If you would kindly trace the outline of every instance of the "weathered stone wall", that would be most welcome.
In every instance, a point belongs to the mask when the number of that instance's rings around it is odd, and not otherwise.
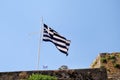
[[[93,69],[79,69],[65,70],[56,70],[42,71],[26,71],[12,72],[1,72],[0,75],[0,80],[26,80],[30,75],[34,73],[35,75],[35,73],[48,75],[52,76],[56,76],[58,79],[59,80],[107,80],[107,76],[106,69],[104,68],[97,68]]]
[[[90,66],[90,68],[100,68],[100,62],[101,64],[100,59],[100,55],[98,55],[95,60],[94,60]]]
[[[91,65],[90,67],[93,68],[98,68],[102,67],[106,68],[107,73],[108,77],[108,80],[120,80],[120,52],[115,52],[111,53],[100,53],[100,54]],[[116,65],[118,66],[115,66]]]

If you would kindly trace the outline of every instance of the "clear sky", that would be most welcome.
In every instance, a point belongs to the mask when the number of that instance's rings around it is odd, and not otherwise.
[[[43,66],[47,66],[46,70],[52,70],[57,69],[61,66],[63,65],[67,65],[70,69],[76,69],[74,68],[80,69],[89,68],[90,65],[99,53],[108,52],[120,52],[120,0],[0,0],[0,72],[9,71],[35,70],[37,69],[38,57],[38,52],[39,40],[41,25],[41,17],[43,17],[43,22],[71,41],[71,44],[69,48],[69,54],[66,58],[66,55],[62,53],[58,50],[56,48],[52,43],[48,42],[43,42],[42,40],[40,51],[41,49],[40,56],[40,63],[39,70],[44,70],[44,69]]]

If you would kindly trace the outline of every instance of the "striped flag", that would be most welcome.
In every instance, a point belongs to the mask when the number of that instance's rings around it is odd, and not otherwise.
[[[66,54],[66,57],[68,55],[68,51],[70,43],[70,40],[68,40],[64,37],[57,33],[56,31],[49,27],[45,24],[44,25],[43,37],[43,41],[46,41],[51,42],[55,45],[58,50]]]

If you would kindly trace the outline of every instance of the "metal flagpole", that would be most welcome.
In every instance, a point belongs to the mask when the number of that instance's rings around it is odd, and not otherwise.
[[[41,45],[42,41],[43,35],[43,16],[41,19],[41,27],[40,32],[39,36],[40,34],[39,38],[38,51],[38,61],[37,70],[39,70],[40,60],[40,51],[42,43]]]

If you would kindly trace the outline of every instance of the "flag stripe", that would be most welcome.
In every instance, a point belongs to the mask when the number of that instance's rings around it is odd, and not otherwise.
[[[43,37],[43,41],[51,41],[52,42],[51,38],[49,36],[45,35]]]
[[[66,43],[67,40],[66,40],[55,35],[54,34],[53,38],[58,41],[60,41]]]
[[[68,40],[60,40],[59,38],[55,38],[53,35],[53,39],[59,42],[63,43],[67,46],[71,45],[70,44],[70,41]]]
[[[52,41],[58,45],[65,46],[66,46],[66,44],[55,40]]]
[[[54,44],[62,47],[67,48],[67,45],[64,43],[62,43],[50,38],[49,36],[45,35],[44,34],[43,40],[46,41],[50,41],[54,43]]]
[[[62,38],[62,39],[66,40],[66,38],[62,36],[57,33],[56,33],[53,35],[60,37],[58,38]]]
[[[57,46],[59,46],[63,48],[68,48],[65,46],[55,42],[54,40],[53,43]]]
[[[67,49],[59,47],[58,45],[57,48],[61,51],[65,53],[67,52]]]

